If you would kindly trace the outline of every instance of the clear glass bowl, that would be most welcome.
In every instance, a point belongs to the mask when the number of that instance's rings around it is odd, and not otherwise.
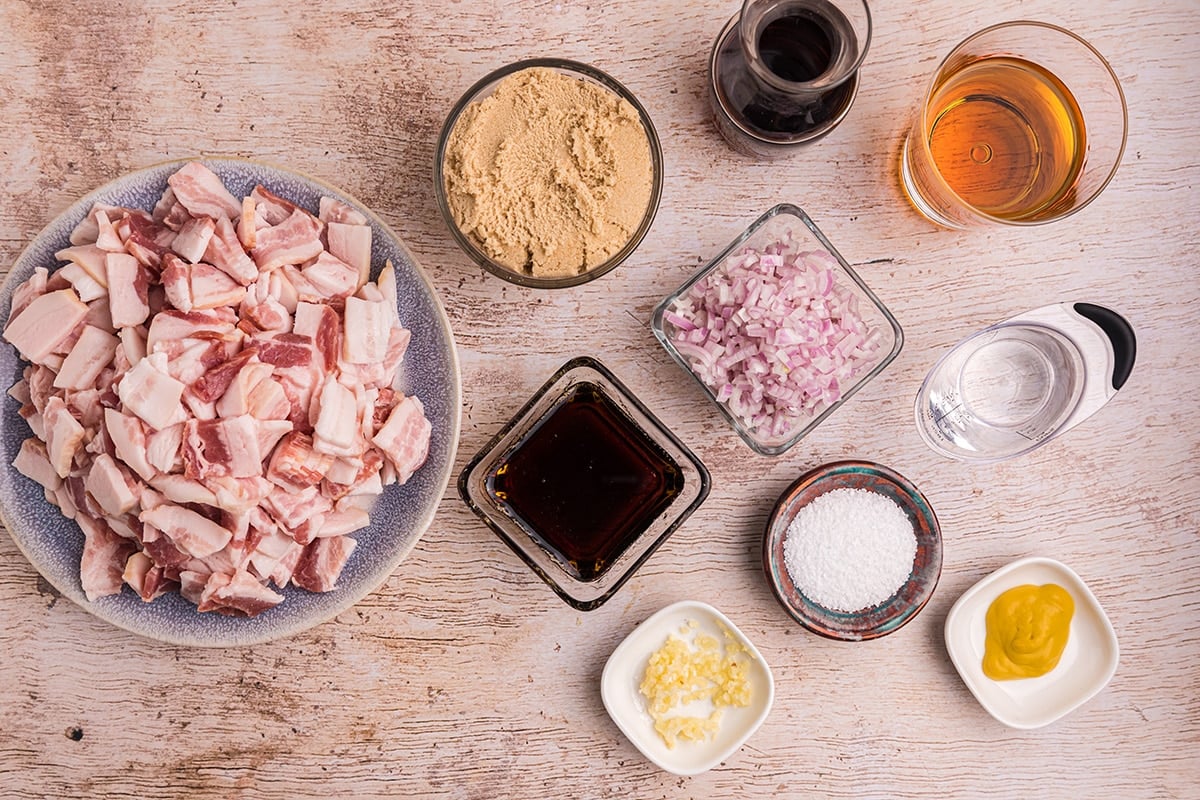
[[[589,282],[613,270],[631,255],[643,239],[652,224],[661,198],[663,181],[663,159],[660,141],[647,111],[627,88],[603,71],[583,63],[557,58],[541,58],[519,61],[491,72],[468,89],[448,114],[439,137],[434,160],[434,188],[437,205],[455,241],[472,260],[488,272],[514,284],[535,288],[565,288]],[[546,68],[602,86],[630,103],[637,112],[649,142],[652,172],[651,194],[643,218],[627,243],[607,261],[580,274],[560,277],[539,277],[518,272],[494,260],[469,236],[459,228],[450,210],[445,185],[444,164],[448,140],[459,118],[468,106],[491,95],[501,80],[519,71],[532,68]]]
[[[651,326],[655,336],[673,359],[689,374],[747,445],[761,455],[780,455],[793,446],[836,410],[895,359],[903,346],[903,333],[895,318],[839,253],[802,209],[790,204],[780,204],[767,211],[716,257],[660,303],[654,311]],[[850,386],[841,387],[841,398],[812,414],[797,414],[782,432],[765,432],[751,427],[741,420],[700,376],[678,348],[672,338],[677,330],[667,317],[672,305],[687,293],[695,284],[716,271],[724,269],[728,261],[749,247],[760,250],[789,235],[801,250],[827,253],[838,263],[835,271],[836,283],[858,299],[858,312],[869,327],[879,330],[882,337],[872,359],[861,368],[856,379]]]
[[[709,495],[710,477],[704,465],[600,362],[590,357],[578,357],[564,364],[470,462],[459,476],[458,488],[463,501],[568,604],[583,611],[592,610],[606,602]],[[615,441],[637,440],[646,452],[671,469],[663,491],[639,507],[642,513],[628,515],[624,509],[596,509],[596,520],[583,513],[590,499],[587,485],[572,494],[557,492],[546,504],[566,505],[567,512],[582,515],[596,529],[601,528],[600,515],[621,520],[621,545],[607,550],[604,558],[585,568],[554,544],[556,535],[536,519],[542,513],[522,513],[517,498],[517,459],[530,459],[529,453],[540,453],[537,434],[565,405],[586,392],[612,413],[604,425],[616,435]],[[608,495],[615,481],[624,485],[627,473],[608,473],[594,480],[607,481]],[[590,451],[576,442],[575,451],[581,461]],[[554,431],[562,436],[563,427],[554,427]],[[598,486],[596,497],[607,487]]]

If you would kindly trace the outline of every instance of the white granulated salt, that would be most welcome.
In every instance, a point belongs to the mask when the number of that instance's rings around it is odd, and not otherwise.
[[[891,597],[907,580],[912,570],[917,547],[913,525],[904,510],[889,497],[869,490],[841,488],[821,495],[800,509],[789,526],[784,539],[785,567],[795,586],[810,601],[830,610],[852,612],[878,605]]]

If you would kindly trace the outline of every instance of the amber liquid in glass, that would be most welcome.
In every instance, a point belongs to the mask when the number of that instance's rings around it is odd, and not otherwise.
[[[926,116],[931,122],[928,140],[934,163],[944,180],[963,200],[981,212],[1007,220],[1032,221],[1052,217],[1073,206],[1076,185],[1086,154],[1086,134],[1082,115],[1072,94],[1057,77],[1034,63],[1011,57],[990,57],[968,63],[948,77],[931,96]]]

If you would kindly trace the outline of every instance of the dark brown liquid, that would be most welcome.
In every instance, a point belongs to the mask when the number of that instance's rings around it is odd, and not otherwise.
[[[772,72],[785,80],[793,82],[805,82],[814,80],[819,77],[831,66],[834,50],[831,38],[834,34],[833,28],[823,17],[810,13],[797,12],[776,19],[767,24],[759,35],[758,46],[760,57]]]
[[[684,480],[679,466],[663,452],[593,383],[579,383],[516,447],[489,482],[493,497],[522,523],[529,533],[573,575],[581,581],[595,580],[625,551],[681,490]]]
[[[752,73],[740,40],[740,21],[720,46],[715,61],[715,90],[723,105],[748,132],[764,140],[785,143],[834,123],[847,109],[855,96],[856,82],[849,79],[823,92],[808,91],[803,85],[819,78],[831,69],[841,54],[857,52],[858,45],[852,25],[842,12],[824,0],[802,0],[787,4],[781,15],[767,22],[757,34],[756,47],[760,61],[777,77],[795,86],[788,90],[767,85]]]

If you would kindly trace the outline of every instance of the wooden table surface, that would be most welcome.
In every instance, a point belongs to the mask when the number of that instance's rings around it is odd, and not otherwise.
[[[876,29],[853,112],[830,138],[782,163],[757,163],[734,154],[713,130],[705,101],[705,57],[736,2],[361,2],[0,0],[0,261],[6,269],[31,237],[77,197],[124,172],[165,159],[213,152],[268,160],[334,182],[378,211],[410,245],[446,304],[461,356],[465,407],[456,472],[560,364],[581,353],[599,356],[705,461],[714,479],[709,500],[605,607],[581,614],[563,604],[447,490],[432,528],[384,585],[334,620],[289,639],[244,649],[202,650],[163,645],[109,626],[55,593],[5,535],[0,544],[0,796],[63,798],[531,797],[1200,798],[1200,369],[1197,356],[1200,142],[1199,12],[1194,0],[1065,4],[1048,0],[939,0],[874,3]],[[430,177],[436,137],[449,106],[483,73],[516,59],[547,54],[587,60],[625,82],[646,105],[662,137],[667,172],[661,208],[648,238],[621,269],[590,285],[558,292],[523,291],[482,273],[455,247],[435,207]],[[647,325],[654,304],[765,209],[784,200],[803,206],[897,316],[907,337],[898,360],[798,447],[781,458],[759,458],[741,444],[655,342]],[[1059,23],[1082,34],[1110,59],[1129,99],[1129,142],[1117,177],[1095,203],[1070,219],[1030,229],[959,232],[935,228],[907,205],[896,180],[899,143],[928,76],[957,40],[993,22],[1023,18]],[[846,456],[881,460],[914,480],[941,517],[946,557],[939,587],[921,616],[896,634],[868,644],[829,643],[796,627],[773,600],[759,568],[761,529],[774,498],[803,470]],[[912,400],[927,370],[955,341],[984,326],[1050,301],[1082,299],[1113,305],[1136,326],[1139,359],[1127,386],[1095,418],[1035,453],[997,465],[969,466],[940,457],[922,444],[913,423]],[[1076,569],[1104,605],[1121,642],[1121,663],[1109,687],[1073,714],[1039,731],[1012,731],[989,717],[958,678],[943,644],[943,622],[957,596],[993,569],[1029,554],[1055,557]],[[760,732],[716,770],[678,779],[647,763],[604,713],[597,684],[607,655],[635,624],[679,599],[708,600],[730,616],[758,646],[777,677],[776,705]]]

